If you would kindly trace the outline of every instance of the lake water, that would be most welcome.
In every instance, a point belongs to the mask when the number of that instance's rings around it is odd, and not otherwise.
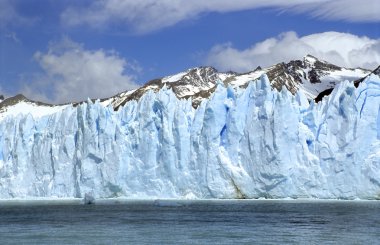
[[[251,201],[247,200],[235,201],[172,201],[131,201],[120,203],[87,205],[69,204],[62,205],[14,204],[6,204],[0,205],[0,244],[280,244],[380,244],[380,202],[374,201],[337,201]]]

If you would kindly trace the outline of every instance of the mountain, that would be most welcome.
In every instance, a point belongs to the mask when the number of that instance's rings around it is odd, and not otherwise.
[[[307,55],[301,60],[290,61],[289,63],[280,63],[264,69],[260,67],[251,72],[241,74],[234,72],[218,72],[214,67],[199,67],[190,69],[184,72],[158,79],[151,80],[141,87],[135,90],[130,91],[126,91],[106,99],[101,99],[101,104],[105,106],[111,105],[115,110],[132,100],[137,100],[150,90],[156,92],[164,87],[172,89],[177,98],[182,99],[192,99],[193,108],[196,108],[204,99],[209,97],[215,90],[218,83],[222,83],[226,86],[230,86],[235,89],[247,87],[249,82],[259,79],[263,74],[267,74],[272,87],[280,91],[284,85],[293,95],[298,91],[302,91],[308,99],[315,99],[322,92],[326,90],[331,91],[339,82],[347,80],[354,81],[361,79],[368,75],[371,71],[359,68],[353,69],[340,67],[318,59],[312,55]],[[66,107],[68,105],[51,105],[30,100],[21,95],[6,99],[0,100],[0,119],[9,114],[13,114],[25,112],[41,115],[49,114]],[[11,106],[13,109],[6,109]],[[18,101],[22,105],[17,105]],[[78,103],[73,104],[75,107]]]
[[[55,113],[70,105],[53,105],[36,101],[31,100],[27,98],[23,94],[19,94],[13,97],[7,98],[2,97],[2,100],[0,100],[0,121],[9,116],[13,116],[30,114],[37,118],[38,117]]]
[[[359,69],[340,68],[307,55],[304,60],[285,63],[243,74],[218,72],[214,69],[206,67],[193,69],[176,75],[155,80],[134,91],[125,92],[111,98],[72,105],[53,106],[30,101],[22,96],[4,100],[0,105],[0,199],[65,198],[107,198],[114,197],[137,198],[287,198],[380,199],[380,85],[379,68],[372,72]],[[314,100],[317,93],[325,91],[334,85],[334,90],[316,104]],[[353,82],[334,80],[349,77]],[[286,87],[279,91],[281,83]]]
[[[280,91],[284,85],[293,94],[300,90],[310,99],[314,99],[323,91],[334,87],[338,83],[345,80],[354,81],[362,78],[369,74],[371,71],[359,68],[353,69],[340,67],[318,59],[308,54],[301,60],[290,61],[289,63],[280,63],[264,69],[259,67],[251,72],[241,74],[233,72],[222,73],[211,67],[201,67],[195,68],[170,76],[159,79],[152,80],[137,90],[127,93],[123,93],[115,97],[110,98],[105,104],[109,103],[113,105],[116,109],[120,106],[131,100],[139,99],[146,91],[150,90],[157,91],[163,87],[171,88],[177,97],[187,99],[191,97],[193,102],[193,107],[197,107],[202,100],[209,97],[214,91],[218,82],[222,82],[226,86],[231,86],[234,88],[243,88],[247,86],[249,82],[260,78],[263,74],[267,74],[272,86]]]

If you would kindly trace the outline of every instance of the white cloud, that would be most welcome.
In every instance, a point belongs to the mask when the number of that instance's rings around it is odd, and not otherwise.
[[[277,63],[302,58],[305,54],[310,54],[335,64],[347,67],[360,67],[372,69],[376,68],[380,63],[380,39],[371,39],[367,37],[361,37],[347,33],[331,32],[318,33],[306,36],[300,37],[294,32],[289,32],[281,34],[277,37],[267,39],[261,42],[255,44],[244,50],[239,50],[235,48],[229,43],[214,46],[207,55],[206,62],[208,65],[212,65],[222,70],[231,70],[241,72],[249,71],[258,66],[266,67]]]
[[[363,0],[359,1],[355,0],[330,0],[328,1],[321,1],[321,3],[311,3],[297,6],[295,11],[307,12],[311,13],[312,16],[324,19],[339,20],[343,20],[353,22],[380,22],[380,4],[379,0]]]
[[[134,30],[140,33],[145,33],[174,25],[182,21],[199,17],[202,14],[210,12],[218,12],[220,13],[268,7],[281,11],[302,12],[306,12],[317,18],[345,20],[352,21],[363,21],[376,22],[380,21],[379,8],[378,0],[362,0],[359,4],[357,0],[294,0],[290,1],[282,0],[217,0],[159,0],[97,0],[90,5],[84,8],[80,8],[70,7],[63,12],[61,18],[64,24],[69,26],[86,25],[97,28],[101,28],[113,23],[124,23],[131,26]]]
[[[0,27],[2,28],[9,24],[15,16],[17,16],[16,12],[11,4],[8,0],[0,0]]]
[[[24,17],[19,14],[15,8],[12,1],[10,0],[0,0],[0,29],[6,28],[7,27],[11,25],[16,25],[22,23],[30,24],[29,22],[33,20],[28,20]]]
[[[136,87],[134,75],[126,74],[127,70],[133,70],[129,72],[136,74],[137,70],[136,64],[131,63],[131,65],[114,51],[94,50],[85,50],[83,46],[68,39],[64,39],[62,42],[50,45],[48,53],[36,52],[34,57],[44,71],[32,84],[24,87],[23,92],[28,97],[45,101],[60,103],[72,101],[80,101],[89,98],[101,98],[111,96],[124,90],[129,90]]]
[[[11,40],[16,43],[20,44],[21,42],[21,40],[20,40],[15,32],[12,32],[5,34],[4,37]]]

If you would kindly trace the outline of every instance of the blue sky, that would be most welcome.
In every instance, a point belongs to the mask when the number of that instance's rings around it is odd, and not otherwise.
[[[125,90],[132,89],[152,79],[175,73],[197,66],[214,66],[222,71],[229,70],[244,72],[254,69],[257,65],[268,66],[278,62],[301,58],[308,53],[337,64],[352,67],[375,68],[380,62],[380,0],[355,1],[351,0],[269,1],[257,0],[253,1],[245,0],[226,1],[222,0],[199,1],[165,0],[160,1],[150,0],[133,1],[129,0],[76,1],[72,0],[55,1],[51,0],[0,0],[0,93],[9,96],[22,93],[33,99],[56,103],[85,99],[89,97],[106,97]]]

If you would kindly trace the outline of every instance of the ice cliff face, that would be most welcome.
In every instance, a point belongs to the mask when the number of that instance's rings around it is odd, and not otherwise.
[[[179,100],[171,90],[164,87],[156,93],[149,91],[137,101],[130,101],[116,111],[111,106],[105,107],[100,103],[89,102],[75,107],[68,106],[61,110],[35,119],[30,115],[4,118],[0,124],[0,198],[69,197],[84,197],[86,193],[96,197],[161,198],[309,198],[352,198],[375,199],[380,198],[380,78],[374,74],[369,76],[356,88],[349,82],[341,82],[329,97],[317,104],[309,103],[302,92],[293,95],[285,89],[280,92],[272,89],[265,74],[259,81],[252,82],[245,88],[232,88],[219,84],[211,97],[202,101],[197,109],[193,109],[191,99]]]

